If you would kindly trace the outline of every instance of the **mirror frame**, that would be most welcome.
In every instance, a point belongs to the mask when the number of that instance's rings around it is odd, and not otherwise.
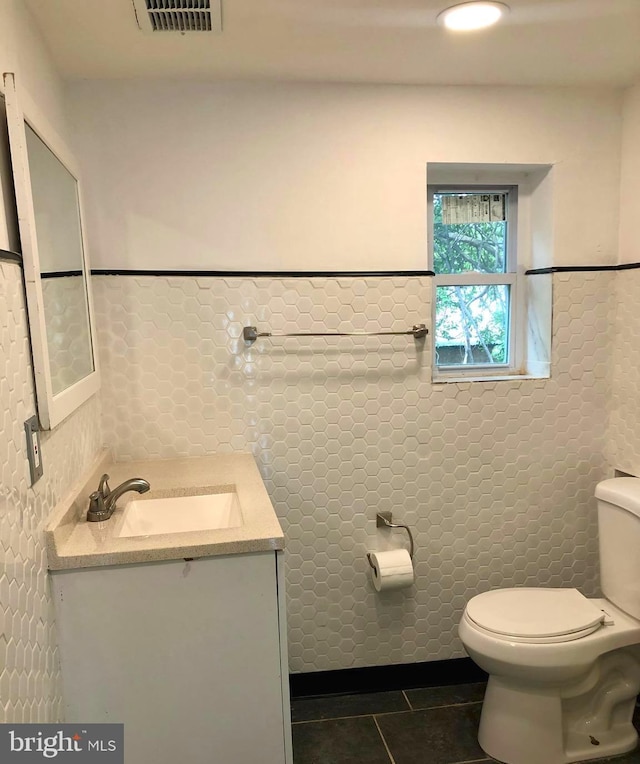
[[[14,73],[4,73],[3,78],[11,158],[12,162],[25,285],[38,414],[42,429],[53,429],[100,389],[100,382],[92,295],[90,287],[90,270],[83,225],[84,221],[81,184],[76,164],[65,144],[24,91],[18,97]],[[47,339],[36,225],[27,150],[25,124],[29,125],[73,177],[77,184],[83,262],[82,267],[87,304],[90,344],[93,359],[93,371],[54,396]],[[23,113],[21,101],[27,106]]]

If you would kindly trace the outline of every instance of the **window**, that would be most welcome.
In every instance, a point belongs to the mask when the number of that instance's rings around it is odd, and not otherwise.
[[[517,186],[428,186],[430,224],[430,264],[435,273],[434,316],[434,376],[482,376],[518,373],[520,366],[517,343],[518,306],[517,263]]]

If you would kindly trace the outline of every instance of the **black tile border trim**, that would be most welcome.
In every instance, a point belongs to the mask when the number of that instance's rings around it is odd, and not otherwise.
[[[525,275],[539,275],[570,272],[590,272],[613,271],[620,271],[636,269],[640,269],[640,262],[635,263],[624,263],[612,265],[578,266],[556,266],[536,269],[532,269],[525,271]]]
[[[217,277],[221,278],[232,277],[257,278],[362,278],[385,277],[431,277],[436,274],[432,271],[426,270],[404,271],[266,271],[230,271],[208,270],[165,270],[93,269],[90,274],[95,275],[140,276],[153,276],[168,277],[173,276],[196,277]]]
[[[73,271],[65,271],[53,272],[41,273],[41,278],[44,279],[61,278],[65,277],[78,276],[83,276],[83,270],[75,270]]]
[[[263,271],[205,270],[150,270],[128,269],[91,269],[91,275],[100,276],[143,276],[160,277],[239,278],[367,278],[390,277],[434,277],[436,272],[429,270],[389,271]],[[570,272],[586,272],[619,271],[640,269],[640,262],[609,265],[567,266],[554,266],[543,268],[525,270],[525,275],[541,275]],[[21,262],[21,257],[12,253],[5,253],[18,258]],[[0,259],[2,259],[2,250],[0,250]]]
[[[289,674],[290,693],[292,699],[323,695],[372,692],[398,690],[472,683],[486,681],[488,676],[469,658],[461,658],[427,662],[378,666],[294,674]]]
[[[21,254],[14,252],[6,250],[0,249],[0,262],[5,262],[16,263],[22,265],[23,260]]]

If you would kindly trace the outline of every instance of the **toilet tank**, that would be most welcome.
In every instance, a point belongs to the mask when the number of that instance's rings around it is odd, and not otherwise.
[[[602,593],[607,599],[632,617],[640,620],[640,478],[626,477],[606,480],[597,485],[595,493],[598,509],[599,544]]]

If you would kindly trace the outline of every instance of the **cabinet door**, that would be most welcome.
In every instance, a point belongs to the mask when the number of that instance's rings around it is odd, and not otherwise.
[[[274,552],[53,573],[67,722],[125,722],[126,764],[201,764],[208,761],[227,764],[284,763],[283,707],[275,557]]]

